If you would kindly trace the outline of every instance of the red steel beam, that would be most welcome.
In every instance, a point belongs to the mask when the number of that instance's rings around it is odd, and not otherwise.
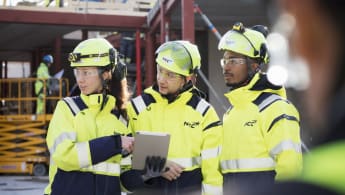
[[[182,39],[184,40],[188,40],[193,43],[195,42],[195,33],[194,11],[194,0],[182,0],[182,6],[181,4],[182,13],[181,11],[182,17]]]
[[[141,46],[140,31],[138,28],[136,31],[136,95],[140,95],[142,91],[142,86],[141,77],[142,79],[141,72]]]
[[[146,23],[146,17],[142,16],[134,16],[112,15],[90,14],[79,13],[57,12],[34,11],[20,10],[14,10],[0,9],[0,22],[23,23],[49,24],[54,25],[68,25],[87,26],[108,27],[131,28],[144,28]]]
[[[162,11],[162,6],[157,12],[153,18],[148,25],[149,27],[148,31],[146,35],[146,54],[145,52],[146,57],[145,70],[145,86],[147,87],[151,85],[155,82],[155,69],[154,48],[154,44],[156,40],[155,35],[157,30],[161,30],[161,33],[160,40],[163,44],[165,38],[164,34],[168,32],[165,31],[165,22],[169,20],[168,19],[167,17],[171,12],[176,5],[179,0],[162,0],[163,5],[163,9]],[[160,27],[160,29],[157,28]]]
[[[162,1],[160,1],[160,12],[159,10],[160,14],[160,42],[162,43],[166,42],[164,41],[165,35],[167,32],[165,30],[166,16],[165,11],[166,13],[164,2]]]
[[[55,59],[54,60],[54,65],[56,65],[52,67],[54,67],[54,71],[56,71],[56,72],[62,69],[61,64],[61,51],[62,41],[62,37],[56,37],[55,41],[54,50],[54,55]]]
[[[159,26],[161,22],[160,10],[156,13],[155,17],[154,17],[149,25],[149,28],[150,32],[155,32]],[[163,2],[164,6],[164,10],[165,16],[169,15],[173,9],[177,4],[178,0],[166,0]]]
[[[145,64],[145,87],[151,86],[155,81],[155,68],[156,64],[154,58],[154,43],[155,38],[153,33],[146,33],[145,56],[146,57]]]

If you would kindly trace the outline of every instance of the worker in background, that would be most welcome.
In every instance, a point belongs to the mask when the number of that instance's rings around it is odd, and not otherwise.
[[[108,41],[102,38],[97,38],[81,41],[69,56],[69,60],[73,69],[74,75],[81,92],[79,96],[71,97],[67,97],[59,101],[57,105],[48,129],[46,140],[50,153],[49,185],[45,188],[45,194],[58,195],[73,195],[77,194],[90,195],[121,195],[120,182],[120,163],[123,151],[130,153],[132,152],[134,139],[131,137],[121,136],[128,132],[126,120],[126,113],[125,106],[128,99],[124,94],[128,94],[126,85],[120,82],[125,78],[125,69],[121,68],[117,66],[117,52]],[[116,96],[109,95],[109,82],[113,76],[119,77],[113,82],[118,82]]]
[[[49,71],[49,69],[53,62],[53,57],[50,55],[45,55],[42,60],[37,70],[36,75],[37,79],[35,83],[35,93],[37,97],[36,104],[36,114],[43,114],[45,110],[45,101],[44,99],[48,91],[48,87],[49,87],[48,83],[49,83],[47,79],[51,78]],[[46,86],[46,88],[44,91],[44,86]]]
[[[171,136],[165,172],[159,177],[145,181],[145,186],[141,189],[137,190],[137,194],[202,194],[222,194],[222,176],[219,170],[219,156],[222,140],[222,132],[221,123],[213,107],[203,98],[202,93],[194,86],[190,80],[191,77],[201,65],[201,58],[197,46],[187,41],[171,41],[163,44],[156,50],[157,76],[157,83],[145,90],[142,95],[136,97],[131,100],[131,104],[128,108],[129,122],[134,133],[141,130],[147,131],[168,133]]]
[[[55,7],[63,7],[64,5],[64,0],[55,0]],[[43,0],[45,1],[44,4],[45,7],[49,7],[50,5],[54,0]]]
[[[231,105],[224,115],[223,120],[224,137],[220,165],[224,178],[224,190],[225,194],[235,193],[236,189],[249,189],[256,186],[274,184],[274,180],[283,180],[294,176],[300,172],[302,168],[302,158],[300,134],[300,124],[299,113],[291,102],[286,99],[286,92],[283,86],[278,86],[274,85],[268,81],[266,74],[261,71],[264,65],[269,62],[269,57],[265,37],[269,31],[263,26],[255,26],[254,30],[249,28],[245,28],[242,23],[236,23],[221,39],[217,48],[224,53],[221,62],[225,84],[231,89],[225,95],[228,99]]]
[[[305,94],[304,99],[308,109],[308,116],[311,120],[310,122],[313,135],[313,144],[310,152],[305,156],[303,170],[301,174],[292,181],[281,183],[273,188],[264,190],[262,194],[278,194],[282,195],[293,194],[307,194],[320,195],[345,194],[345,171],[344,167],[345,161],[345,102],[345,51],[344,47],[345,43],[345,24],[340,18],[345,18],[345,5],[336,0],[309,0],[305,1],[291,0],[283,0],[280,5],[282,10],[279,22],[285,23],[286,25],[291,27],[290,32],[285,32],[290,41],[292,47],[291,51],[293,56],[302,57],[306,61],[309,68],[310,81],[310,85]]]

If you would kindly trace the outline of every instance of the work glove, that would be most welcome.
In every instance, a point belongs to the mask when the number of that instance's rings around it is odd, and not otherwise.
[[[142,176],[142,179],[145,181],[152,178],[161,176],[162,171],[163,173],[163,168],[165,167],[166,159],[158,156],[150,156],[146,157],[144,173]]]

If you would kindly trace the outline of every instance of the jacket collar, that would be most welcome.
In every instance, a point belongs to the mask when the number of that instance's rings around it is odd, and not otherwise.
[[[101,94],[97,94],[87,95],[81,94],[80,96],[86,105],[90,108],[100,108],[103,100],[103,95]],[[115,106],[115,103],[116,101],[114,97],[110,95],[107,95],[107,101],[105,106],[103,109],[103,110],[107,110],[111,111]]]
[[[225,95],[229,100],[232,105],[241,104],[253,101],[259,95],[263,92],[273,93],[281,96],[286,99],[286,92],[284,87],[282,86],[278,86],[274,85],[268,81],[267,76],[266,74],[257,72],[254,76],[252,80],[246,85],[242,87],[238,88],[237,88],[226,93]]]

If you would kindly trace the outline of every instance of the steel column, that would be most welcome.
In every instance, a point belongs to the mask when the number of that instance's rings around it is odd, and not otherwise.
[[[136,31],[136,92],[137,94],[135,95],[140,95],[142,91],[142,84],[141,77],[142,79],[141,72],[141,46],[140,41],[141,43],[140,35],[140,31],[138,28]]]
[[[154,34],[149,32],[147,33],[146,34],[146,43],[145,48],[146,46],[145,54],[146,58],[145,63],[145,87],[147,87],[153,84],[155,79],[155,71],[154,52],[154,45],[153,43],[155,39]]]
[[[195,35],[194,9],[194,0],[182,0],[181,3],[182,13],[181,19],[182,17],[182,39],[184,40],[188,40],[193,43],[195,42]]]

